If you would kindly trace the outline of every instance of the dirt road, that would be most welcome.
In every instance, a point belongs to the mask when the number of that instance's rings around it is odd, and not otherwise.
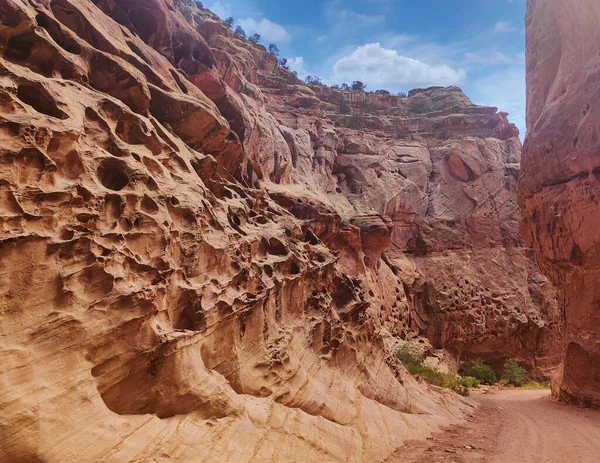
[[[467,425],[453,427],[425,442],[411,442],[402,447],[389,462],[409,462],[430,463],[444,461],[462,463],[478,462],[503,463],[600,463],[600,411],[579,408],[552,402],[548,390],[508,390],[473,398],[481,406],[472,416]]]

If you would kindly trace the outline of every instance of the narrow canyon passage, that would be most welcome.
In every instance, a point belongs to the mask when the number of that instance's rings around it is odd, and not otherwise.
[[[575,407],[551,401],[549,390],[510,390],[473,398],[480,406],[474,413],[467,426],[455,426],[423,443],[409,442],[387,462],[416,462],[423,463],[443,461],[454,462],[527,463],[590,463],[599,461],[600,449],[600,411]]]

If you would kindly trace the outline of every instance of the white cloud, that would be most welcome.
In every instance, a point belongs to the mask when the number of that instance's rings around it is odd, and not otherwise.
[[[249,35],[257,33],[261,36],[264,41],[278,43],[290,43],[291,37],[284,27],[265,18],[262,18],[258,21],[253,18],[249,17],[244,19],[239,20],[238,23],[245,31]]]
[[[512,32],[516,30],[516,28],[512,22],[508,21],[498,21],[495,25],[493,30],[497,33],[507,33]]]
[[[457,85],[464,81],[466,74],[463,69],[455,69],[446,64],[436,65],[428,64],[419,60],[399,55],[396,50],[383,48],[379,43],[371,43],[357,48],[351,53],[337,60],[333,67],[333,75],[326,80],[332,82],[351,82],[355,80],[360,80],[366,83],[372,89],[378,88],[397,89],[408,89],[438,85],[442,86]]]
[[[302,57],[293,57],[295,58],[288,59],[288,65],[291,71],[296,71],[298,75],[301,79],[304,79],[308,74],[304,67],[304,58]]]
[[[207,8],[217,15],[222,19],[226,19],[232,15],[232,8],[230,3],[226,3],[224,4],[219,1],[217,1],[208,6],[207,4]]]

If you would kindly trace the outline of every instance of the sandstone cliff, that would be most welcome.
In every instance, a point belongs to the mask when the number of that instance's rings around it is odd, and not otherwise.
[[[252,109],[254,102],[221,79],[215,53],[169,1],[96,2],[59,0],[23,3],[19,0],[0,1],[0,190],[1,194],[0,301],[0,356],[3,370],[0,381],[0,460],[5,461],[143,461],[171,459],[182,461],[371,461],[384,459],[404,440],[425,435],[440,425],[456,421],[466,406],[454,392],[428,390],[400,368],[386,350],[361,286],[339,268],[335,254],[259,186],[257,174],[246,153],[257,129],[244,126],[248,117],[274,118]],[[258,90],[236,73],[246,90],[259,98]],[[276,143],[277,139],[266,136],[255,143]]]
[[[598,134],[600,115],[594,103],[600,94],[600,61],[598,55],[600,4],[593,0],[567,1],[563,0],[535,1],[528,2],[527,39],[528,131],[523,160],[520,184],[520,202],[523,212],[522,232],[535,249],[537,259],[544,273],[557,285],[566,320],[566,333],[561,367],[553,381],[553,393],[565,401],[584,404],[600,405],[600,289],[597,283],[600,276],[598,265],[600,245],[600,216],[599,197],[600,159],[598,155]]]
[[[458,88],[413,90],[407,98],[306,86],[276,64],[276,56],[231,34],[213,14],[192,4],[161,0],[0,0],[0,359],[0,456],[7,461],[267,461],[375,461],[384,459],[401,443],[459,419],[469,405],[454,393],[431,388],[411,378],[392,356],[399,339],[417,338],[460,359],[482,357],[494,363],[513,356],[544,372],[555,363],[561,319],[550,287],[533,266],[517,234],[516,185],[520,148],[516,130],[497,109],[474,106]],[[339,114],[339,98],[347,99],[353,114]]]
[[[207,10],[194,10],[187,19],[200,32],[215,54],[217,65],[230,88],[241,88],[242,99],[253,102],[230,121],[244,121],[240,136],[255,171],[272,198],[299,218],[310,222],[306,225],[329,246],[340,252],[339,264],[349,276],[360,277],[368,286],[367,297],[377,309],[371,314],[379,319],[386,332],[404,338],[422,334],[435,348],[443,348],[459,361],[481,358],[497,366],[511,356],[529,365],[537,376],[545,376],[558,363],[562,321],[553,289],[538,270],[518,233],[519,211],[516,201],[521,146],[516,127],[507,121],[507,115],[494,108],[475,106],[459,88],[413,89],[406,99],[381,92],[371,93],[338,90],[320,85],[305,86],[286,70],[274,65],[274,55],[235,36]],[[341,114],[342,100],[352,113]]]

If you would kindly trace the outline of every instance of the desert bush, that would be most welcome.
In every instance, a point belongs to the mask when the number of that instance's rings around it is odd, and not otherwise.
[[[409,363],[405,363],[407,370],[413,375],[419,375],[426,381],[431,384],[441,387],[448,388],[452,388],[459,384],[455,374],[444,372],[428,366],[421,362],[411,362]]]
[[[342,114],[350,114],[351,112],[351,108],[347,102],[342,96],[339,100],[338,104],[339,112]]]
[[[451,372],[444,372],[428,366],[424,364],[424,356],[420,349],[409,344],[405,344],[396,350],[396,358],[402,362],[411,375],[417,375],[430,384],[440,387],[450,389],[459,394],[466,397],[470,395],[469,387],[478,387],[479,383],[475,378],[470,378],[466,377],[460,378],[455,374]]]
[[[455,392],[464,397],[469,397],[470,395],[470,389],[467,387],[461,386],[459,386],[455,388],[452,388]]]
[[[368,222],[362,219],[351,219],[351,224],[362,229],[363,228],[367,227],[368,223]]]
[[[311,75],[308,75],[305,79],[305,83],[309,85],[322,85],[322,80],[320,77]]]
[[[461,386],[468,387],[478,388],[480,386],[480,382],[477,378],[469,376],[463,376],[459,378],[459,383]]]
[[[428,366],[421,362],[406,363],[405,366],[411,375],[417,375],[421,377],[430,384],[440,387],[450,389],[457,393],[466,397],[470,394],[469,387],[461,383],[461,379],[453,372],[444,372]]]
[[[498,379],[496,374],[492,368],[481,360],[477,360],[474,364],[469,367],[465,372],[465,376],[473,377],[482,382],[489,384],[494,384],[498,382]]]
[[[507,384],[511,384],[517,387],[520,387],[527,383],[529,380],[528,374],[525,368],[518,364],[516,360],[512,359],[509,359],[504,363],[502,377],[507,383]]]
[[[420,349],[407,343],[398,348],[396,352],[396,358],[404,364],[418,363],[422,363],[424,360],[424,356]]]

